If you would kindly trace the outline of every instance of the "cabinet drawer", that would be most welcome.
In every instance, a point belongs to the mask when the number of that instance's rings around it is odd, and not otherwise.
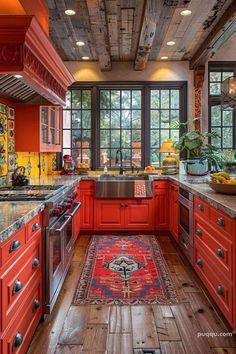
[[[232,239],[234,232],[235,220],[226,215],[222,212],[212,207],[210,207],[210,219],[212,224],[219,232],[224,233],[224,235]]]
[[[220,233],[215,232],[214,230],[209,227],[209,225],[205,225],[201,220],[195,219],[195,227],[194,231],[195,233],[195,239],[200,243],[203,248],[207,248],[211,254],[211,259],[214,264],[224,273],[226,277],[232,280],[233,274],[233,246],[231,242]]]
[[[5,266],[9,261],[13,261],[18,256],[22,253],[25,243],[26,233],[26,229],[27,228],[23,227],[19,230],[6,241],[0,248],[0,267]]]
[[[94,183],[93,181],[89,181],[83,180],[85,181],[81,181],[80,184],[80,189],[83,190],[94,190]]]
[[[41,245],[40,240],[34,240],[36,241],[31,241],[32,243],[18,260],[13,265],[9,270],[4,273],[0,279],[1,285],[1,295],[2,301],[1,305],[2,319],[2,330],[4,330],[12,319],[14,315],[18,310],[31,288],[34,283],[36,278],[41,274]]]
[[[25,298],[21,308],[17,316],[13,322],[11,326],[4,335],[1,341],[2,347],[2,354],[22,354],[26,353],[28,347],[33,335],[36,328],[42,315],[42,285],[39,278],[29,293]]]
[[[196,240],[195,244],[194,267],[195,270],[207,288],[213,298],[227,319],[232,325],[233,309],[233,288],[231,284],[225,279],[219,270],[211,261],[211,253],[205,249],[203,250],[198,242]]]
[[[168,188],[169,182],[167,181],[154,181],[154,189],[157,189]]]
[[[41,233],[42,228],[41,221],[41,214],[39,214],[35,216],[27,225],[26,240],[28,241],[37,234]]]
[[[194,197],[194,213],[195,213],[200,216],[205,218],[206,217],[208,218],[210,214],[210,206],[205,202],[201,199],[197,197]]]

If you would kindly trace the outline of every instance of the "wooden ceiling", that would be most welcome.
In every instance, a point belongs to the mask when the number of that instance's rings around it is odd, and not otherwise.
[[[101,70],[112,70],[112,61],[133,61],[135,70],[144,70],[148,60],[158,61],[164,56],[173,61],[178,60],[189,60],[192,67],[200,64],[213,54],[214,45],[218,47],[236,31],[236,0],[47,0],[50,16],[50,36],[62,59],[66,61],[80,61],[83,57],[87,57],[91,60],[99,62]],[[186,8],[192,11],[191,16],[181,16],[180,12]],[[77,13],[72,16],[65,15],[65,9],[74,9]],[[81,47],[76,46],[76,41],[82,41],[86,44]],[[172,47],[166,44],[170,41],[176,42]]]

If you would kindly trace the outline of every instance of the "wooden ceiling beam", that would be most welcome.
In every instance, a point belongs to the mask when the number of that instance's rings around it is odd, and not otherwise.
[[[140,33],[139,42],[137,51],[134,64],[134,70],[144,70],[150,54],[156,30],[156,25],[158,18],[160,14],[160,2],[155,0],[146,0],[143,19],[142,27]]]
[[[86,0],[89,15],[92,34],[94,41],[101,71],[110,71],[112,67],[111,62],[109,42],[108,34],[108,30],[105,9],[105,5],[104,0]]]
[[[215,26],[211,31],[204,41],[192,57],[190,61],[190,69],[193,69],[200,65],[203,65],[211,56],[215,54],[215,51],[219,49],[230,37],[236,30],[236,23],[235,19],[236,13],[236,1],[233,0],[219,20]]]

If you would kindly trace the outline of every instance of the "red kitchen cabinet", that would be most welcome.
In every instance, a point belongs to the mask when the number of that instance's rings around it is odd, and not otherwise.
[[[80,183],[80,199],[81,203],[80,214],[81,222],[80,224],[81,230],[93,230],[94,228],[94,181],[84,180],[83,182],[83,179]]]
[[[3,261],[0,266],[0,296],[1,300],[0,307],[0,338],[1,354],[8,354],[12,353],[23,354],[25,353],[42,315],[43,302],[42,295],[42,288],[43,284],[42,273],[42,266],[43,262],[42,255],[42,215],[38,214],[19,230],[0,245],[0,252],[3,257]]]
[[[179,214],[178,195],[178,185],[177,187],[174,183],[170,183],[169,190],[169,229],[172,235],[178,243],[179,235],[178,230],[179,218]]]
[[[169,226],[169,196],[168,181],[154,181],[154,207],[155,229],[158,230],[168,230]]]
[[[125,208],[124,206],[125,214],[125,218],[124,222],[125,226],[126,229],[145,230],[153,230],[154,226],[154,219],[153,204],[152,199],[134,199],[136,200],[131,200],[125,203]]]
[[[114,230],[123,229],[124,227],[124,207],[125,203],[120,200],[98,199],[96,200],[95,201],[95,230]]]
[[[95,199],[95,209],[96,213],[95,222],[95,230],[104,230],[102,229],[111,230],[153,230],[153,212],[152,199],[120,199],[116,200],[102,199]]]
[[[33,152],[61,152],[62,130],[62,108],[57,106],[42,106],[34,104],[20,104],[15,106],[15,148],[16,152],[24,152],[28,151]]]

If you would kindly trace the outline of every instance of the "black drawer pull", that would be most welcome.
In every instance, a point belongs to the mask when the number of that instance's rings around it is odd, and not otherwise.
[[[37,223],[36,223],[32,225],[32,230],[33,232],[40,229],[40,225]]]
[[[198,258],[196,262],[198,264],[196,265],[202,266],[203,264],[203,262],[201,258]]]
[[[224,287],[220,285],[219,286],[218,285],[216,289],[217,293],[221,296],[224,296]]]
[[[39,309],[40,305],[40,303],[38,299],[36,298],[33,302],[33,312],[35,312]]]
[[[219,248],[218,248],[216,252],[216,255],[219,257],[224,258],[224,253],[223,249]]]
[[[221,217],[216,220],[217,225],[221,226],[225,226],[225,221],[223,217]]]
[[[199,228],[197,228],[196,231],[196,235],[200,237],[201,235],[202,237],[202,230]]]
[[[9,254],[10,253],[16,250],[21,247],[21,245],[20,241],[16,240],[14,240],[10,246],[9,250]]]
[[[203,211],[204,211],[204,206],[202,204],[198,204],[198,210]]]
[[[13,342],[13,350],[14,352],[14,348],[18,347],[22,344],[23,340],[23,335],[19,332],[18,331],[15,335]]]
[[[13,292],[12,290],[13,295],[17,293],[23,289],[23,285],[21,281],[20,280],[16,280],[13,286]]]
[[[32,267],[33,269],[39,267],[40,263],[40,262],[38,258],[34,258],[32,263]]]

